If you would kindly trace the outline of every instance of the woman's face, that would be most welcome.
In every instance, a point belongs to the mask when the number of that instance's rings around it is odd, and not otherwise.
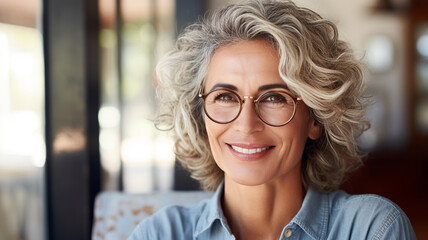
[[[254,186],[277,180],[283,180],[300,181],[301,161],[304,148],[307,138],[316,139],[320,134],[320,129],[310,117],[308,109],[302,101],[298,101],[294,118],[286,125],[279,127],[272,127],[262,122],[255,112],[255,106],[253,102],[248,100],[243,104],[241,114],[232,123],[222,124],[213,122],[205,114],[205,121],[211,149],[216,163],[225,173],[226,180],[230,179],[240,184]],[[240,96],[253,96],[255,100],[260,94],[268,90],[275,90],[287,88],[286,84],[281,78],[278,71],[279,57],[275,49],[267,42],[263,40],[251,40],[223,46],[216,50],[211,59],[205,84],[204,91],[208,92],[221,86],[225,88],[234,88]]]

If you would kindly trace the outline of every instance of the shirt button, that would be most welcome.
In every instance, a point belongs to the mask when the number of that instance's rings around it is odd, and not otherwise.
[[[287,239],[288,238],[292,235],[292,229],[286,229],[285,233],[284,231],[284,235]]]

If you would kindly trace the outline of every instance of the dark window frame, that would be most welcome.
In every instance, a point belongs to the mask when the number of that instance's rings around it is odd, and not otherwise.
[[[45,74],[46,165],[45,170],[46,174],[47,234],[49,239],[90,239],[93,214],[93,208],[95,196],[100,190],[101,177],[100,168],[98,112],[100,103],[99,98],[99,53],[98,32],[99,26],[98,1],[72,0],[43,0],[43,23]]]

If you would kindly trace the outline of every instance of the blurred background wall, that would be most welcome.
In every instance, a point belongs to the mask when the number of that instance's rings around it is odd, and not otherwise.
[[[19,239],[89,239],[92,220],[93,200],[97,193],[104,190],[121,190],[132,193],[189,189],[196,189],[197,185],[175,161],[168,132],[158,131],[151,121],[156,107],[155,94],[154,66],[159,58],[173,46],[175,38],[184,27],[209,10],[218,8],[235,1],[229,0],[100,0],[96,1],[74,0],[0,0],[0,240]],[[428,239],[428,149],[428,2],[423,0],[371,0],[351,1],[329,0],[295,0],[297,4],[314,10],[338,25],[340,38],[349,42],[366,66],[365,72],[368,83],[367,93],[374,101],[367,114],[373,127],[359,138],[361,148],[369,153],[364,167],[350,175],[342,189],[352,193],[376,193],[387,197],[399,204],[408,215],[413,224],[419,239]]]

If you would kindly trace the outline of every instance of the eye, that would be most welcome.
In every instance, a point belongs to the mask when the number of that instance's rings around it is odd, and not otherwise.
[[[291,102],[291,98],[287,95],[282,93],[269,93],[260,100],[260,103],[269,104],[285,104],[289,103],[290,100]]]
[[[220,92],[222,93],[218,93],[214,99],[215,102],[232,103],[239,102],[239,101],[235,95],[235,94],[228,92]]]

